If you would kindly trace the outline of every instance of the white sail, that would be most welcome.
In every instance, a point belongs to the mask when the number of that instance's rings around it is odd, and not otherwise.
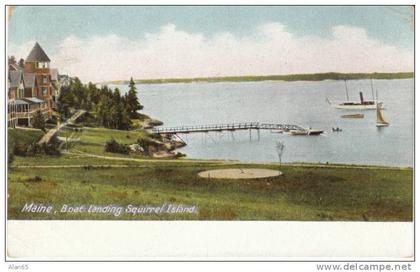
[[[388,126],[389,124],[385,119],[383,113],[382,103],[377,103],[377,126]]]

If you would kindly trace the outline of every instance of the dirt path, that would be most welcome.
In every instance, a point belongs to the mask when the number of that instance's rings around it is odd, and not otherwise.
[[[139,163],[143,162],[162,163],[206,163],[210,164],[214,166],[238,165],[251,166],[259,166],[255,163],[247,163],[231,161],[192,160],[174,159],[170,160],[160,159],[144,159],[128,158],[105,156],[90,154],[79,151],[77,153],[69,152],[65,152],[64,154],[80,156],[87,157],[91,157],[103,159],[108,160],[120,161],[135,162]],[[134,164],[87,164],[83,165],[79,164],[68,164],[66,165],[21,165],[11,166],[11,168],[26,168],[24,169],[33,168],[85,168],[89,167],[96,168],[127,168],[150,167],[146,165]],[[406,171],[413,170],[410,168],[400,168],[368,166],[349,166],[341,165],[303,164],[295,164],[292,163],[288,164],[283,165],[289,167],[316,168],[324,168],[359,169],[382,170],[399,170]],[[267,165],[276,165],[274,164],[264,164]]]
[[[151,162],[158,163],[162,162],[168,163],[166,162],[179,163],[192,163],[196,162],[201,163],[222,164],[235,164],[236,162],[223,161],[197,160],[189,160],[169,159],[171,160],[165,159],[144,159],[132,158],[118,157],[99,155],[88,153],[83,152],[78,150],[74,150],[74,152],[66,152],[63,154],[75,155],[80,156],[97,158],[109,160],[125,161],[138,162]]]
[[[62,128],[68,124],[73,124],[77,118],[78,118],[86,112],[85,110],[80,110],[76,111],[71,118],[70,118],[65,122],[61,124],[57,124],[57,127],[49,130],[40,140],[38,143],[40,145],[45,143],[49,143],[49,142],[54,135]]]
[[[208,163],[214,165],[245,165],[254,166],[260,163],[248,163],[236,161],[207,160],[197,160],[175,159],[147,159],[129,158],[108,156],[92,154],[83,152],[78,150],[74,150],[74,152],[66,152],[65,154],[80,156],[97,158],[109,160],[123,161],[134,162],[141,162],[164,163]],[[383,170],[389,170],[393,169],[398,170],[403,170],[408,171],[413,169],[411,168],[391,167],[355,165],[338,165],[316,164],[290,163],[284,163],[283,165],[287,167],[293,166],[291,167],[318,168],[328,168],[351,169],[360,169]],[[279,165],[275,163],[265,163],[264,165],[270,165]]]
[[[138,165],[129,165],[109,164],[104,164],[100,165],[25,165],[13,166],[10,168],[25,169],[44,169],[53,168],[51,169],[58,168],[58,169],[65,168],[133,168],[131,167],[139,168],[143,167],[145,168],[148,166]]]
[[[241,169],[238,168],[234,169],[220,169],[204,171],[197,174],[202,178],[225,179],[249,179],[262,178],[273,177],[277,176],[282,175],[282,172],[275,170],[270,169],[252,168],[247,168]]]

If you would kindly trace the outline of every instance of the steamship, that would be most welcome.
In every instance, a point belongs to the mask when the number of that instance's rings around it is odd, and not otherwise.
[[[347,82],[345,80],[346,91],[346,95],[347,101],[341,102],[335,102],[337,103],[331,102],[327,97],[327,102],[334,107],[338,109],[359,110],[376,110],[377,108],[377,103],[382,109],[382,102],[380,102],[374,99],[372,82],[371,80],[372,96],[374,100],[365,100],[362,92],[359,92],[360,100],[361,101],[350,101],[349,99],[347,86]]]

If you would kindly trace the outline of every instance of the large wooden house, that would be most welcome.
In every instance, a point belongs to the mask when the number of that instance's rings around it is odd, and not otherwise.
[[[58,94],[59,90],[58,73],[57,69],[50,68],[50,59],[37,42],[24,62],[24,67],[20,67],[16,65],[9,65],[8,76],[8,127],[23,126],[31,126],[31,119],[36,111],[40,110],[44,114],[45,118],[51,118]]]

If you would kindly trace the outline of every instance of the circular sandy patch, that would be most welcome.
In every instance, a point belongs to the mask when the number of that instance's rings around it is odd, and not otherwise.
[[[272,177],[282,175],[282,172],[276,170],[264,169],[254,169],[246,168],[244,169],[225,169],[211,170],[200,172],[198,175],[203,178],[227,179],[246,179],[261,178]]]

